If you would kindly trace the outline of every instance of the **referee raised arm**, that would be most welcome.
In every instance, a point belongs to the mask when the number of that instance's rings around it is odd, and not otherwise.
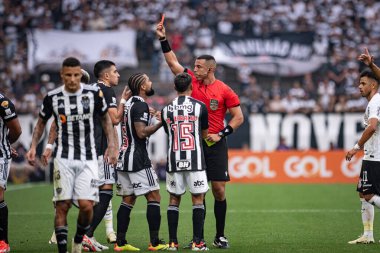
[[[242,124],[244,120],[238,96],[229,86],[215,77],[216,62],[213,56],[209,55],[203,55],[196,58],[193,71],[183,67],[179,62],[175,54],[171,49],[170,45],[166,37],[165,28],[162,21],[156,26],[156,34],[161,44],[165,59],[172,72],[176,75],[185,71],[192,76],[192,84],[193,86],[192,97],[206,104],[209,116],[209,135],[203,140],[204,152],[207,169],[207,176],[211,183],[212,190],[215,201],[214,207],[214,211],[216,219],[216,235],[213,245],[219,248],[229,248],[229,243],[224,233],[227,205],[225,192],[226,182],[230,180],[228,173],[228,149],[225,137],[231,134]],[[227,110],[232,116],[226,127],[224,124],[224,120]]]

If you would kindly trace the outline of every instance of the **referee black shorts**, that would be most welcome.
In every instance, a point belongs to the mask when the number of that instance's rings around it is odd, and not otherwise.
[[[203,142],[204,154],[207,168],[206,169],[208,181],[231,181],[228,172],[228,150],[226,138],[222,138],[220,141],[209,147],[204,140]]]
[[[369,194],[373,194],[380,195],[380,163],[379,161],[375,161],[363,160],[359,180],[358,179],[357,191],[364,194],[364,195]]]

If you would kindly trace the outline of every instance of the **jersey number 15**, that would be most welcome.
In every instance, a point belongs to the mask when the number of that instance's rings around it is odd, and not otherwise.
[[[183,123],[175,124],[171,124],[171,128],[173,132],[173,151],[176,151],[181,150],[179,151],[195,150],[195,144],[194,137],[192,133],[194,132],[194,125],[195,124],[191,123],[181,122]]]

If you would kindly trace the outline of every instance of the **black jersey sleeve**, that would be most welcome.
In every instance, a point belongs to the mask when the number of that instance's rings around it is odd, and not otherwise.
[[[104,98],[104,95],[101,89],[99,88],[95,93],[94,99],[95,105],[95,110],[98,114],[103,115],[107,112],[108,108],[106,102]]]
[[[44,98],[39,114],[39,116],[45,121],[46,121],[52,116],[53,112],[52,97],[48,95]]]
[[[134,104],[132,109],[131,112],[131,118],[133,122],[142,122],[146,124],[147,126],[149,123],[149,116],[150,118],[149,112],[149,108],[147,104],[143,102],[139,102]]]
[[[206,105],[203,103],[201,103],[201,126],[202,130],[204,130],[209,128],[208,119],[208,111]]]
[[[3,96],[0,100],[0,117],[6,122],[11,120],[17,117],[14,104],[6,97]]]
[[[102,88],[103,93],[104,97],[106,103],[108,108],[117,108],[117,101],[115,93],[113,89],[113,88],[104,86],[104,88]]]
[[[164,130],[168,135],[168,123],[165,121],[164,116],[164,109],[162,109],[161,112],[161,119],[162,125],[164,129]]]

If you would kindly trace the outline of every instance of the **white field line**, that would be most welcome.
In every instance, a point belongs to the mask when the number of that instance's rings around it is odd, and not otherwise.
[[[270,213],[359,213],[360,211],[361,210],[347,209],[273,209],[251,210],[238,210],[232,209],[227,211],[227,213],[247,214],[252,213],[263,213],[261,214]],[[14,211],[10,211],[9,214],[13,216],[18,215],[22,215],[26,216],[33,215],[54,215],[54,210],[51,210],[51,212],[32,212],[24,211],[26,212]],[[134,210],[131,214],[144,214],[145,216],[146,211],[144,210],[137,210],[139,211]],[[185,213],[189,214],[192,213],[192,210],[180,210],[180,213]],[[166,213],[166,208],[164,211],[161,207],[161,213],[164,214]],[[76,212],[69,212],[69,214],[77,215]],[[75,209],[77,208],[73,208],[71,209]]]
[[[45,183],[25,183],[27,184],[12,185],[8,185],[6,191],[7,192],[22,190],[32,188],[42,187],[50,185],[51,184]]]

